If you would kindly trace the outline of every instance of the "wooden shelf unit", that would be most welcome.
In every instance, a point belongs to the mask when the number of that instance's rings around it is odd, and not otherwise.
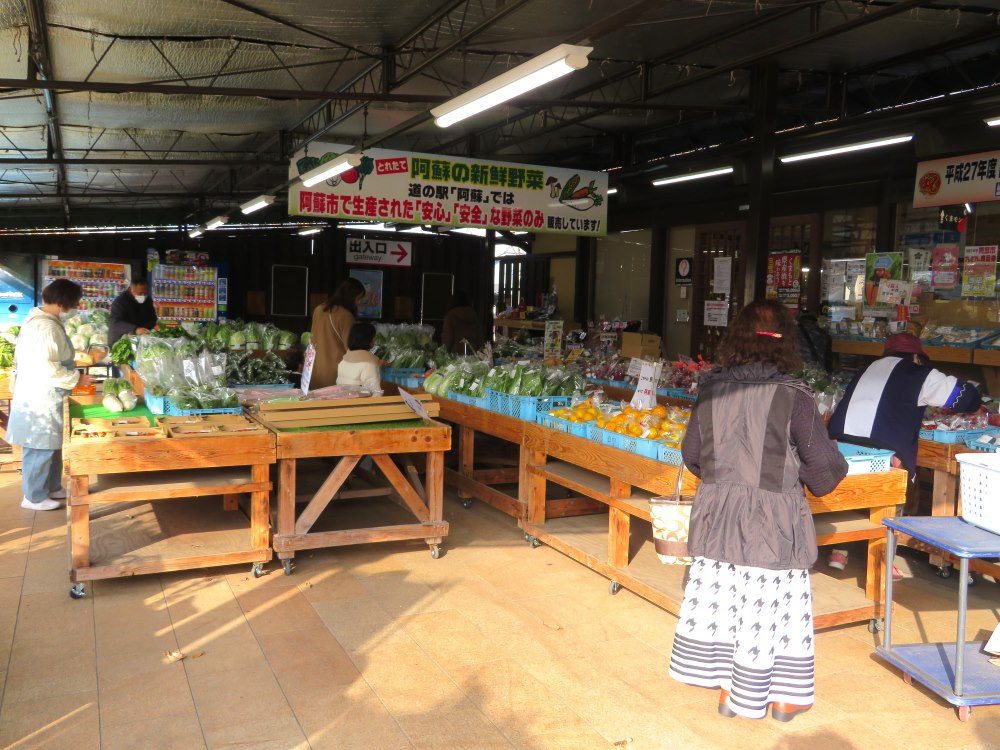
[[[525,430],[524,446],[527,463],[527,516],[520,522],[525,533],[553,547],[673,613],[680,612],[682,567],[661,565],[653,552],[648,500],[651,495],[673,494],[678,468],[535,425]],[[808,496],[816,522],[818,544],[868,540],[868,555],[863,591],[818,573],[813,578],[816,589],[814,600],[816,627],[821,628],[878,617],[882,613],[877,602],[881,594],[885,544],[881,520],[895,515],[895,507],[905,499],[906,472],[896,469],[880,474],[847,476],[835,492],[823,497]],[[581,518],[547,519],[544,500],[547,481],[560,484],[606,505],[609,513]],[[682,480],[682,494],[693,495],[699,480],[685,470]]]
[[[69,397],[64,404],[64,460],[69,478],[68,488],[70,576],[72,582],[244,563],[261,564],[271,559],[269,518],[270,466],[275,461],[275,437],[266,432],[205,438],[170,438],[136,441],[82,442],[70,440],[71,408],[72,403],[98,403],[100,396]],[[246,519],[238,512],[240,496],[248,496]],[[218,497],[216,504],[204,498]]]

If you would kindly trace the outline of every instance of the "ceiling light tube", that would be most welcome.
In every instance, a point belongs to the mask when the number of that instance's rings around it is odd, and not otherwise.
[[[360,166],[361,154],[343,154],[333,160],[320,165],[301,176],[301,181],[305,187],[310,187],[347,171],[353,168]]]
[[[618,190],[617,188],[609,188],[607,191],[607,195],[613,195],[617,194]]]
[[[651,184],[657,187],[676,183],[728,174],[732,173],[734,170],[732,166],[693,173],[655,180]]]
[[[191,229],[188,233],[189,238],[196,238],[204,234],[204,229],[200,226]]]
[[[908,134],[875,140],[857,143],[839,147],[781,157],[780,162],[786,163],[834,155],[856,151],[877,148],[912,141],[913,134]]]
[[[276,196],[264,194],[252,199],[247,202],[242,204],[240,208],[243,214],[249,214],[273,204]]]
[[[205,225],[205,229],[206,231],[215,229],[223,225],[227,222],[229,217],[225,215],[219,215],[209,220]]]
[[[589,62],[587,56],[594,48],[583,46],[562,44],[430,110],[435,119],[435,124],[443,128],[449,126],[577,70],[583,69]]]
[[[298,230],[298,235],[302,236],[306,236],[315,234],[319,233],[323,231],[323,227],[311,227],[302,229]]]
[[[1000,117],[985,120],[986,124],[991,127],[996,127],[1000,126]]]

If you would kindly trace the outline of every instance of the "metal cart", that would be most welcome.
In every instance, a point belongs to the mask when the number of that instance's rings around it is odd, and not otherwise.
[[[968,721],[972,706],[1000,704],[1000,669],[990,663],[981,643],[966,643],[965,633],[968,596],[969,559],[1000,556],[1000,535],[984,530],[955,517],[905,517],[884,519],[882,523],[887,527],[887,543],[885,583],[885,634],[883,646],[876,648],[876,654],[903,671],[904,681],[909,684],[916,679],[956,707],[959,720]],[[924,643],[900,645],[892,645],[892,618],[893,582],[891,574],[898,532],[954,555],[960,562],[959,590],[956,643]]]

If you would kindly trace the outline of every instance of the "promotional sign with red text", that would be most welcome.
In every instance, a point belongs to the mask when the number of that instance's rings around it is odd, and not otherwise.
[[[954,205],[1000,200],[1000,175],[997,170],[1000,151],[995,151],[921,162],[917,166],[913,204],[914,208]]]
[[[352,149],[345,145],[313,143],[293,156],[289,172],[289,214],[294,216],[362,221],[401,223],[594,236],[606,235],[608,177],[605,173],[387,150],[374,148],[364,150],[360,166],[307,189],[297,178]]]

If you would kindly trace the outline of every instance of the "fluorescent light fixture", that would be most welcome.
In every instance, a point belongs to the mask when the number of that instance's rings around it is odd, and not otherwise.
[[[732,166],[705,171],[656,180],[652,182],[652,186],[660,186],[693,180],[706,178],[733,173],[734,170]]]
[[[973,207],[970,203],[966,202],[965,205],[966,212],[970,214],[973,213]]]
[[[781,163],[786,163],[834,155],[856,151],[877,148],[912,141],[913,134],[903,135],[852,144],[840,147],[780,157]]]
[[[343,154],[331,161],[325,163],[301,176],[301,181],[305,187],[310,187],[347,171],[353,168],[360,166],[361,154]]]
[[[204,228],[199,226],[192,229],[187,233],[190,238],[196,238],[204,234]]]
[[[299,229],[298,235],[302,236],[306,236],[315,234],[319,233],[323,231],[324,227],[308,227],[310,228]]]
[[[273,204],[276,196],[264,194],[252,199],[249,201],[241,205],[240,208],[243,214],[249,214]]]
[[[206,231],[215,229],[223,225],[227,222],[229,217],[225,215],[219,215],[209,220],[205,225],[205,229]]]
[[[430,110],[438,126],[444,128],[502,103],[572,72],[586,67],[589,62],[587,56],[594,48],[583,46],[562,44]]]
[[[1000,126],[1000,117],[985,120],[986,124],[991,127],[996,127]]]
[[[613,195],[617,194],[618,190],[617,188],[609,188],[607,191],[607,195]]]

